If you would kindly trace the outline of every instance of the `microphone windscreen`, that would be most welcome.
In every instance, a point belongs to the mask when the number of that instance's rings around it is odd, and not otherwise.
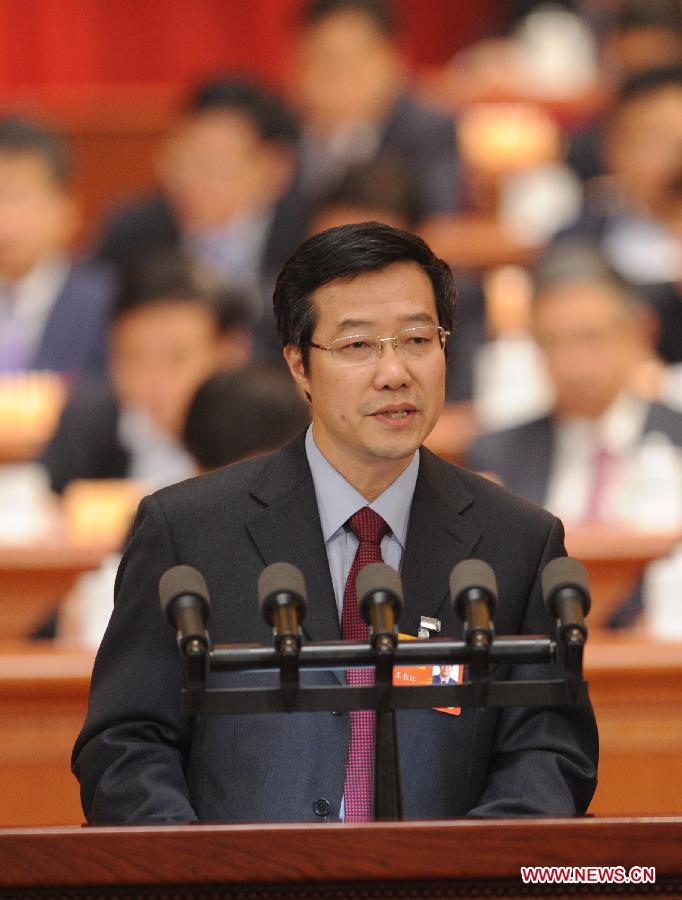
[[[177,565],[167,570],[161,577],[159,583],[159,595],[162,611],[166,617],[170,617],[170,606],[177,596],[188,595],[197,596],[203,600],[207,611],[209,607],[209,592],[205,581],[199,570],[187,565]]]
[[[453,604],[458,607],[458,598],[469,589],[479,589],[485,592],[489,599],[491,608],[490,612],[492,616],[496,610],[497,598],[498,594],[496,577],[494,571],[490,565],[484,561],[475,559],[468,559],[460,562],[453,569],[450,575],[450,591]]]
[[[395,615],[399,615],[403,605],[403,593],[400,575],[395,569],[385,563],[377,562],[366,565],[361,569],[356,579],[356,595],[358,603],[362,604],[363,600],[375,591],[382,591],[390,593],[395,597],[399,605]]]
[[[258,579],[257,586],[258,600],[262,610],[270,597],[279,594],[294,594],[300,602],[301,608],[305,610],[307,601],[305,582],[302,572],[295,565],[285,562],[277,562],[266,567],[261,573]]]
[[[580,592],[584,599],[583,611],[585,615],[589,612],[591,604],[588,574],[583,564],[574,558],[568,557],[559,557],[550,561],[545,567],[542,573],[541,580],[544,599],[551,617],[554,618],[555,614],[552,608],[554,598],[559,591],[564,588],[572,588]]]

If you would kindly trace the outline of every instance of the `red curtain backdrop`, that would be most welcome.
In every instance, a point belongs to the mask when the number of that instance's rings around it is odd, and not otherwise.
[[[239,71],[256,75],[271,83],[278,83],[284,75],[292,21],[303,0],[0,0],[0,99],[6,102],[40,94],[47,96],[140,85],[165,84],[184,88],[197,78],[218,71]],[[453,52],[496,25],[503,13],[501,0],[399,0],[396,5],[404,26],[404,44],[410,58],[417,67],[445,62]]]

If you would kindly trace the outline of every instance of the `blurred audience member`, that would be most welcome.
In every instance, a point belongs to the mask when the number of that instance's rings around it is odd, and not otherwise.
[[[408,230],[415,230],[421,218],[421,211],[418,194],[412,180],[410,170],[404,165],[391,158],[379,157],[367,163],[349,169],[338,184],[321,201],[311,217],[310,233],[313,234],[338,225],[374,220]]]
[[[607,26],[602,41],[602,53],[607,71],[617,83],[646,70],[668,65],[679,64],[682,60],[682,7],[679,0],[621,0],[610,22]]]
[[[411,170],[424,215],[451,212],[456,208],[458,197],[454,125],[451,119],[424,106],[408,93],[406,64],[397,45],[397,26],[388,0],[309,0],[302,12],[293,90],[303,120],[301,189],[306,197],[317,201],[328,192],[350,167],[369,162],[378,155],[393,157]]]
[[[55,132],[27,119],[6,117],[0,120],[0,373],[14,373],[29,370],[49,370],[67,373],[95,372],[103,370],[105,359],[105,338],[113,289],[112,275],[102,267],[74,262],[68,249],[79,223],[77,206],[71,192],[71,161],[65,144]]]
[[[243,304],[178,257],[162,256],[133,267],[124,282],[110,332],[110,384],[99,383],[83,384],[66,406],[56,433],[41,459],[49,473],[53,490],[61,492],[71,480],[131,477],[155,488],[194,474],[194,463],[179,440],[188,406],[197,386],[216,370],[238,368],[245,364],[250,354],[249,312]]]
[[[289,193],[296,169],[296,125],[287,109],[277,98],[256,85],[242,80],[218,79],[201,84],[191,96],[163,148],[159,162],[160,190],[154,195],[119,210],[106,225],[96,255],[119,266],[162,248],[182,249],[206,269],[214,272],[225,284],[249,293],[253,300],[253,321],[258,321],[257,348],[264,355],[274,352],[280,357],[269,300],[277,272],[305,236],[305,217],[302,207]]]
[[[568,232],[599,241],[612,266],[627,280],[643,286],[682,279],[682,255],[680,183],[682,178],[682,64],[674,67],[646,71],[634,77],[625,84],[609,119],[602,148],[610,177],[588,192],[584,211],[580,219]]]
[[[627,80],[648,70],[677,65],[682,62],[682,6],[678,0],[623,0],[606,18],[601,37],[601,56],[602,82],[617,92]],[[580,130],[570,138],[567,155],[568,162],[583,181],[605,174],[602,146],[604,124],[601,120]]]
[[[654,494],[638,496],[637,485],[643,472],[638,466],[656,458],[671,460],[673,467],[678,456],[676,448],[682,445],[682,415],[662,405],[648,403],[628,389],[633,371],[646,353],[646,337],[639,300],[591,249],[574,246],[549,255],[539,270],[532,314],[534,334],[545,357],[556,396],[551,414],[523,425],[479,438],[469,452],[468,465],[478,470],[494,473],[511,489],[547,507],[568,523],[635,518],[641,501],[654,503]],[[679,470],[664,490],[679,495]]]
[[[276,450],[308,425],[309,418],[306,404],[297,392],[288,372],[270,366],[254,365],[234,372],[220,372],[213,375],[200,385],[191,402],[182,433],[182,439],[198,471],[207,471],[245,458]],[[61,605],[57,614],[43,629],[43,635],[56,635],[60,641],[96,648],[100,643],[111,613],[114,583],[121,555],[113,554],[105,559],[100,568],[81,577]]]
[[[236,372],[221,372],[214,375],[200,386],[191,403],[183,431],[184,444],[201,470],[206,471],[277,449],[305,428],[309,422],[307,406],[297,391],[289,374],[280,369],[261,365],[254,365]]]

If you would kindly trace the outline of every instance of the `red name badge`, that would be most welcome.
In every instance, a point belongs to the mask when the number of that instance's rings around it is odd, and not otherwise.
[[[432,666],[393,667],[393,686],[416,685],[431,685],[444,683],[449,684],[461,684],[463,676],[463,665],[440,665]],[[461,715],[461,707],[435,707],[436,711],[452,715]],[[415,640],[415,636],[400,634],[399,640]]]

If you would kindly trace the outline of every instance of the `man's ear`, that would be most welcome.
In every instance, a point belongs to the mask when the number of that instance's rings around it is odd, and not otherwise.
[[[284,348],[283,353],[291,374],[297,386],[305,396],[309,403],[311,401],[310,388],[308,378],[305,372],[302,355],[301,348],[293,345],[288,345]]]

